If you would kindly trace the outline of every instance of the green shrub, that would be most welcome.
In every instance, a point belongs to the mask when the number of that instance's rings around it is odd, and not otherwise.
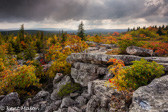
[[[137,44],[137,42],[133,40],[120,40],[118,43],[119,46],[121,50],[121,53],[126,53],[126,48],[130,46],[136,46]]]
[[[58,95],[62,97],[65,96],[66,96],[73,92],[77,91],[81,89],[81,86],[79,84],[75,83],[67,83],[66,85],[62,86],[59,92],[58,91]]]
[[[24,57],[22,53],[18,53],[17,56],[17,60],[22,59],[20,60],[24,59]]]
[[[155,78],[162,77],[160,76],[164,74],[164,67],[153,61],[154,62],[149,62],[144,59],[139,60],[141,61],[133,61],[133,65],[132,65],[129,67],[125,67],[123,72],[120,72],[121,75],[122,73],[126,76],[121,80],[124,80],[126,88],[132,88],[134,90],[141,86],[147,85],[148,84]]]

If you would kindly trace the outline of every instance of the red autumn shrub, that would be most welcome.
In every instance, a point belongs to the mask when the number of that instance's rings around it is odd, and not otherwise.
[[[161,56],[164,55],[168,55],[168,43],[160,42],[150,42],[146,44],[143,46],[145,48],[154,50],[154,52]]]

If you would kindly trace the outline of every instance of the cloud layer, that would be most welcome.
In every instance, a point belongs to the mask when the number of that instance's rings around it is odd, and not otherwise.
[[[128,20],[143,19],[150,22],[152,21],[156,22],[160,22],[164,23],[168,22],[168,0],[1,0],[0,3],[0,22],[7,22],[11,23],[22,22],[28,22],[32,21],[37,22],[43,21],[48,22],[57,22],[70,21],[68,20],[74,21],[85,20],[91,23],[97,23],[94,21],[102,21],[98,23],[101,24],[105,20],[110,20],[116,22],[128,22]]]

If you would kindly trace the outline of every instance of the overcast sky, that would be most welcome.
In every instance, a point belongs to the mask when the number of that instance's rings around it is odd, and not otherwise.
[[[106,28],[104,29],[124,29],[130,27],[144,26],[168,24],[168,0],[0,0],[0,29],[19,28],[21,24],[24,24],[26,29],[37,28],[60,28],[77,29],[79,22],[83,21],[85,29]]]

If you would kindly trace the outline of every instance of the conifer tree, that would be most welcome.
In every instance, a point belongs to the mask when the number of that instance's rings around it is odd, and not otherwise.
[[[131,31],[130,30],[130,29],[129,27],[127,32]]]
[[[18,35],[20,39],[20,41],[24,41],[24,24],[22,24],[20,28],[19,34]]]
[[[66,35],[62,29],[61,40],[62,43],[66,41]]]
[[[161,27],[159,27],[158,31],[156,33],[160,35],[164,35],[163,34]]]
[[[85,35],[84,26],[83,22],[81,22],[78,27],[78,36],[81,37],[81,40],[85,40]]]

